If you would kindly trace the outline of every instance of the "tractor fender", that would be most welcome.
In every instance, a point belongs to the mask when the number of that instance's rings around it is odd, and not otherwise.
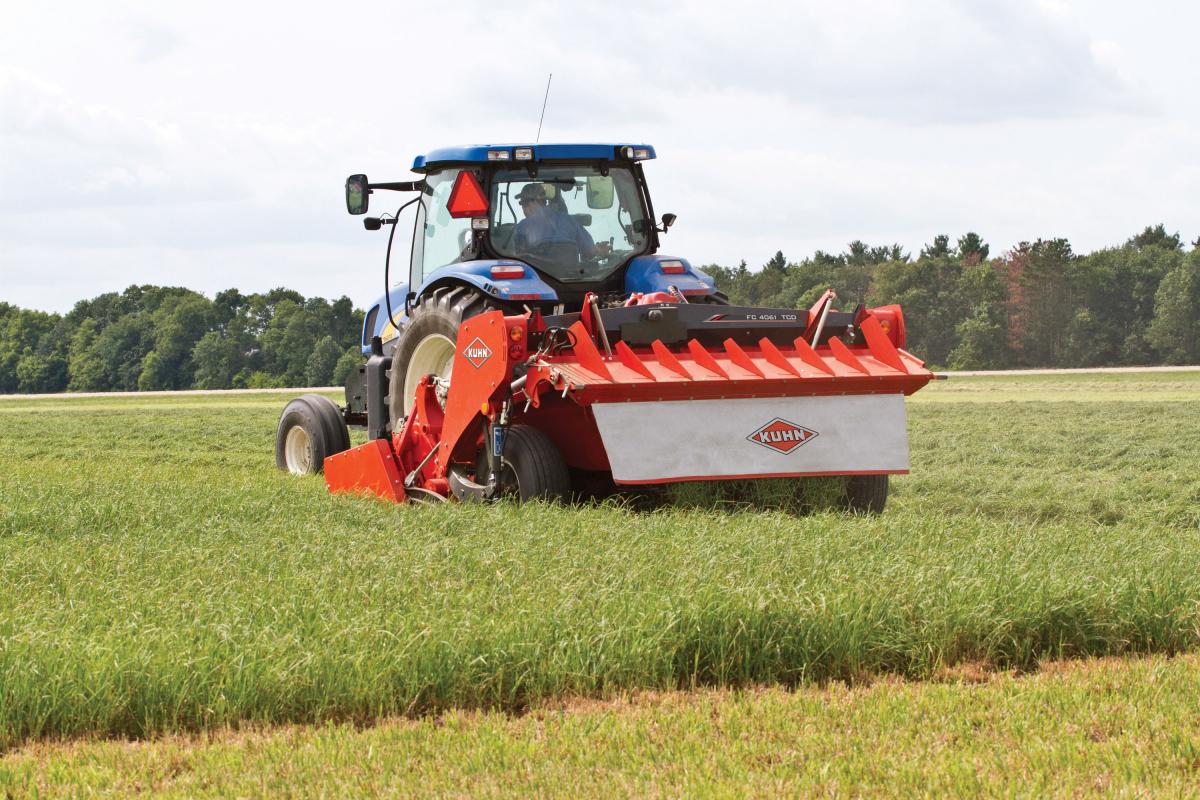
[[[538,274],[533,268],[523,262],[511,259],[487,259],[452,264],[435,270],[421,283],[415,292],[416,298],[428,295],[439,287],[453,285],[467,285],[498,301],[516,303],[558,301],[558,295]],[[382,295],[367,312],[364,321],[362,345],[364,353],[369,353],[371,338],[378,335],[384,343],[385,354],[389,354],[407,322],[405,300],[410,285],[406,282],[395,285],[390,291],[392,310],[396,326],[389,322],[385,299]],[[497,278],[492,276],[492,267],[523,267],[525,276],[514,278]]]
[[[636,293],[648,294],[668,291],[670,286],[675,286],[685,295],[691,297],[706,297],[716,293],[715,283],[711,277],[690,265],[686,259],[658,254],[641,256],[633,259],[627,267],[625,279],[625,292],[627,296]]]
[[[431,273],[415,292],[419,298],[444,285],[463,284],[474,287],[484,294],[502,302],[552,302],[558,300],[558,294],[538,274],[532,267],[521,261],[513,259],[484,259],[450,264]],[[510,268],[522,267],[525,274],[521,277],[505,278],[493,277],[492,268]]]
[[[372,337],[379,336],[383,342],[386,355],[390,353],[407,320],[405,312],[405,298],[409,289],[409,284],[405,282],[394,285],[389,292],[395,325],[389,319],[385,296],[381,295],[367,311],[364,317],[361,345],[363,354],[370,354]]]

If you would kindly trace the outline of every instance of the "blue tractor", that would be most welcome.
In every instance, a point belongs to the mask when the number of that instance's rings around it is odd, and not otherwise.
[[[363,332],[363,353],[375,351],[392,359],[388,394],[390,420],[404,418],[418,380],[429,373],[447,379],[452,368],[456,333],[464,320],[494,308],[511,313],[530,308],[547,313],[579,312],[586,296],[596,294],[601,307],[621,305],[634,295],[669,295],[690,303],[726,303],[712,279],[682,258],[659,254],[660,238],[674,222],[675,214],[656,219],[641,163],[655,158],[654,147],[642,144],[531,144],[527,145],[481,145],[438,149],[414,159],[412,170],[424,177],[413,182],[370,183],[365,175],[352,175],[347,182],[347,203],[350,214],[366,214],[369,196],[379,189],[418,193],[408,202],[416,208],[407,278],[395,283],[367,312]],[[396,248],[396,237],[409,235],[407,227],[400,233],[396,215],[364,219],[367,230],[390,228],[388,255]]]
[[[324,471],[331,491],[366,491],[394,499],[490,499],[510,493],[522,499],[586,494],[590,477],[604,487],[660,485],[696,480],[743,481],[763,478],[844,477],[850,507],[881,511],[890,475],[908,470],[903,398],[934,377],[904,348],[904,319],[897,306],[836,312],[831,289],[809,310],[735,307],[717,290],[714,281],[683,258],[659,254],[660,240],[675,220],[674,214],[655,215],[642,166],[656,154],[648,144],[483,145],[440,149],[414,159],[418,181],[375,183],[358,173],[345,182],[347,209],[353,215],[366,215],[372,193],[387,190],[413,194],[395,213],[364,218],[367,230],[389,229],[384,295],[366,311],[362,340],[366,363],[348,380],[344,409],[315,394],[296,399],[282,413],[276,441],[277,466],[297,474]],[[412,244],[406,280],[390,280],[398,235]],[[347,424],[366,427],[367,443],[351,449]],[[398,222],[413,211],[412,230]]]

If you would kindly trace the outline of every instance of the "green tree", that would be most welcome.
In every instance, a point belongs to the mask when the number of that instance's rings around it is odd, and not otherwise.
[[[263,354],[263,365],[267,373],[281,379],[285,385],[298,385],[302,384],[307,358],[315,342],[312,324],[302,305],[287,298],[275,305],[262,333],[258,338]]]
[[[84,318],[77,326],[71,340],[68,359],[68,391],[101,391],[109,388],[106,378],[104,361],[95,346],[100,325],[96,319]]]
[[[332,336],[327,335],[318,341],[307,359],[304,376],[306,386],[326,386],[331,384],[334,370],[342,354],[342,350]]]
[[[22,361],[30,358],[44,360],[52,373],[57,368],[50,366],[50,362],[62,360],[65,348],[56,345],[55,338],[61,319],[58,315],[19,308],[6,303],[0,303],[0,393],[35,391],[22,386],[23,380],[17,371]],[[33,376],[32,365],[25,368],[25,376]],[[44,385],[39,378],[38,386]]]
[[[923,247],[919,258],[939,258],[951,256],[951,250],[949,244],[949,236],[942,234],[935,236],[933,242]]]
[[[1066,326],[1065,336],[1057,365],[1075,367],[1092,367],[1108,362],[1108,352],[1105,347],[1102,335],[1106,325],[1086,307],[1080,307],[1075,310]]]
[[[778,272],[782,272],[786,269],[787,265],[786,259],[781,251],[778,251],[764,266],[764,270],[770,270]]]
[[[949,365],[955,369],[973,370],[986,369],[1001,369],[1009,366],[1011,359],[1008,342],[1006,306],[1007,296],[1004,283],[994,264],[986,261],[972,265],[977,255],[987,253],[987,245],[978,240],[973,249],[962,248],[960,239],[960,250],[965,266],[959,281],[958,298],[970,311],[970,315],[955,326],[956,343],[948,358]]]
[[[245,340],[235,333],[213,330],[205,333],[196,343],[192,352],[192,361],[194,368],[194,387],[204,389],[224,389],[237,387],[235,377],[246,368]]]
[[[217,293],[212,303],[214,323],[218,326],[223,327],[227,325],[246,309],[248,304],[248,298],[235,289],[228,289]]]
[[[1139,234],[1128,240],[1127,244],[1139,249],[1147,247],[1157,247],[1172,250],[1182,250],[1183,244],[1178,232],[1171,234],[1167,233],[1162,223],[1155,226],[1148,226]]]
[[[151,321],[154,331],[154,347],[144,360],[139,378],[139,388],[143,390],[177,390],[192,386],[194,375],[192,353],[198,340],[206,334],[214,319],[213,304],[200,294],[190,293],[165,300],[152,314]]]
[[[987,260],[990,248],[979,235],[973,232],[968,232],[958,239],[957,246],[958,254],[964,265],[970,267],[981,263]]]
[[[53,393],[62,391],[66,388],[68,380],[67,360],[59,354],[43,355],[29,351],[17,364],[16,375],[19,382],[19,391],[25,393]]]
[[[359,344],[361,340],[364,314],[361,310],[355,309],[351,300],[347,296],[342,296],[336,301],[330,304],[330,325],[329,332],[341,349],[345,349]]]
[[[915,262],[893,261],[881,264],[876,272],[873,302],[896,303],[901,304],[905,318],[909,348],[933,364],[946,365],[957,342],[956,328],[969,311],[959,296],[959,281],[963,271],[961,262],[949,247],[949,236],[941,235],[923,249]]]
[[[1146,332],[1153,318],[1157,291],[1162,278],[1183,261],[1184,252],[1169,241],[1136,245],[1132,239],[1121,247],[1098,250],[1074,261],[1071,269],[1072,303],[1067,346],[1063,363],[1082,366],[1096,364],[1144,364],[1154,361],[1153,349],[1146,337]]]
[[[1005,357],[1007,353],[1003,326],[985,309],[976,309],[972,316],[958,323],[955,327],[956,343],[948,358],[948,365],[954,370],[981,370],[1002,369],[1006,364]]]
[[[344,385],[351,374],[355,372],[364,362],[364,357],[359,347],[355,346],[350,348],[343,353],[335,365],[332,376],[332,385]]]
[[[1193,249],[1180,264],[1163,278],[1157,292],[1154,317],[1148,331],[1148,339],[1170,364],[1200,364],[1200,250]]]
[[[133,313],[122,317],[100,331],[92,345],[103,366],[104,390],[121,391],[134,391],[138,389],[143,362],[153,347],[153,327],[149,314]]]

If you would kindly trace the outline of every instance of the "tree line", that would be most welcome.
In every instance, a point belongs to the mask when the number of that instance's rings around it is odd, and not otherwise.
[[[1119,245],[1080,256],[1064,238],[1023,242],[996,257],[977,233],[967,233],[952,244],[949,236],[937,236],[913,258],[898,245],[870,246],[855,240],[840,255],[820,252],[794,263],[779,252],[759,270],[710,264],[703,267],[735,304],[807,309],[827,287],[836,288],[842,308],[900,303],[905,315],[909,349],[938,368],[982,369],[1200,363],[1200,239],[1188,246],[1157,224]],[[230,288],[213,298],[179,287],[133,286],[80,302],[66,315],[23,309],[0,301],[0,393],[247,388],[340,384],[361,361],[359,345],[363,315],[346,296],[332,302],[281,288],[249,296]]]
[[[0,393],[248,388],[287,386],[323,386],[342,382],[361,360],[359,346],[363,314],[346,296],[332,302],[281,288],[262,294],[245,295],[235,289],[219,292],[213,300],[190,289],[146,285],[81,301],[66,315],[30,310],[0,302]]]
[[[1148,227],[1119,246],[1106,248],[1084,255],[1076,254],[1065,238],[1023,242],[996,257],[977,233],[965,233],[953,245],[949,236],[939,235],[913,258],[898,245],[871,246],[855,240],[841,255],[819,252],[799,262],[789,262],[780,251],[759,270],[751,271],[744,261],[736,268],[713,264],[703,267],[735,304],[807,309],[827,287],[837,289],[843,310],[859,302],[872,306],[896,303],[902,305],[910,350],[937,368],[994,369],[1025,367],[1076,367],[1200,363],[1200,238],[1187,249],[1180,237],[1159,226]]]

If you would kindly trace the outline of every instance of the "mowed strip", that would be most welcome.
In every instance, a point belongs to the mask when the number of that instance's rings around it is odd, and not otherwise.
[[[1008,372],[977,376],[950,375],[946,380],[936,381],[910,398],[912,403],[969,403],[1088,402],[1188,402],[1200,399],[1200,368],[1173,368],[1169,371],[1100,373],[1087,375],[1057,371],[1048,371],[1034,375],[1014,375]]]
[[[284,398],[242,395],[230,406],[219,398],[95,399],[11,402],[0,419],[0,689],[0,749],[62,735],[143,737],[253,723],[363,722],[473,707],[520,711],[564,696],[608,698],[628,691],[807,683],[888,675],[921,679],[963,662],[1030,669],[1047,660],[1132,653],[1180,653],[1200,645],[1200,384],[1167,376],[1083,376],[1055,384],[1056,402],[1020,400],[1021,384],[1010,380],[992,402],[914,401],[909,408],[913,472],[895,480],[887,513],[877,518],[698,506],[644,513],[614,505],[572,507],[495,505],[398,506],[356,497],[329,497],[320,478],[294,478],[273,469],[273,432]],[[990,378],[930,386],[929,397],[974,385],[983,393]],[[1169,381],[1187,400],[1162,400],[1157,380]],[[1114,385],[1137,402],[1104,396]]]
[[[835,684],[789,691],[776,688],[635,694],[607,702],[575,701],[539,705],[525,714],[456,711],[417,720],[390,720],[365,728],[344,724],[225,730],[190,737],[173,736],[142,742],[88,741],[31,744],[0,758],[0,791],[17,797],[71,795],[121,797],[145,793],[163,797],[528,796],[563,797],[622,796],[1033,796],[1040,797],[1190,795],[1200,786],[1200,658],[1184,656],[1054,663],[1031,675],[995,674],[970,666],[920,684],[890,679],[866,685]]]

